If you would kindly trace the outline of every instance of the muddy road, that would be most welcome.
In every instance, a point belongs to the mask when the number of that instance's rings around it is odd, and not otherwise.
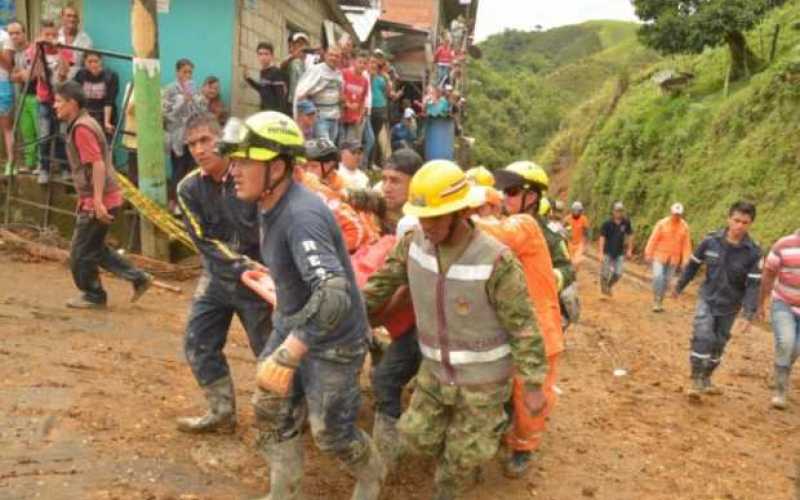
[[[254,362],[238,323],[229,338],[227,352],[237,386],[239,427],[233,436],[191,436],[176,432],[174,418],[203,410],[204,401],[182,356],[182,332],[194,282],[181,282],[182,296],[154,289],[133,307],[127,303],[131,289],[121,281],[106,278],[111,308],[104,312],[73,312],[62,306],[75,292],[67,269],[58,264],[25,262],[19,255],[0,252],[0,499],[152,499],[156,500],[247,499],[264,495],[268,488],[266,465],[254,448],[253,414],[248,401],[253,387]],[[535,468],[525,479],[513,481],[503,478],[496,463],[487,467],[483,482],[472,489],[468,499],[795,499],[800,465],[800,390],[793,390],[793,405],[785,413],[769,409],[772,354],[772,335],[767,329],[735,336],[717,377],[726,394],[692,406],[684,394],[688,379],[688,338],[694,301],[691,296],[668,302],[666,314],[651,314],[648,286],[630,278],[621,282],[612,300],[600,300],[595,267],[589,262],[581,272],[580,283],[584,306],[583,324],[570,331],[558,386],[562,394]],[[318,455],[307,437],[307,465],[304,490],[308,499],[348,499],[353,482],[330,458]],[[425,499],[431,496],[432,461],[410,456],[389,480],[384,499]],[[365,381],[361,425],[371,430],[370,392]],[[614,369],[624,369],[627,375],[615,377]]]

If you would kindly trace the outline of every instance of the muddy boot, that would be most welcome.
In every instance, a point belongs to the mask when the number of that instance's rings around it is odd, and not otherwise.
[[[653,306],[652,311],[656,313],[659,313],[664,311],[663,304],[663,297],[656,297],[654,301],[654,305]]]
[[[351,500],[378,500],[380,494],[381,488],[387,474],[387,469],[374,441],[365,434],[363,436],[367,439],[368,445],[367,452],[363,458],[358,462],[350,467],[350,469],[357,481]]]
[[[787,405],[786,393],[788,389],[790,369],[788,368],[775,366],[775,394],[771,401],[771,406],[776,409],[783,410],[787,408],[788,404]]]
[[[262,451],[269,464],[270,472],[270,493],[261,500],[299,500],[303,498],[301,490],[304,463],[304,453],[301,439],[303,435],[299,435],[286,441],[265,445]]]
[[[511,478],[521,478],[529,469],[532,461],[535,456],[535,453],[531,451],[513,451],[504,465],[504,476]]]
[[[402,451],[402,445],[401,438],[397,429],[397,419],[376,411],[372,437],[376,447],[380,454],[387,469],[387,473],[392,472],[396,467]]]
[[[691,401],[698,402],[701,400],[706,388],[703,377],[699,376],[693,376],[691,385],[687,392],[688,397]]]
[[[723,389],[719,386],[712,384],[710,377],[706,376],[703,380],[704,389],[703,390],[704,394],[715,396],[719,396],[724,393]]]
[[[442,469],[442,465],[439,465],[436,470],[434,480],[434,491],[433,500],[455,500],[457,497],[458,483],[451,478],[446,476]]]
[[[177,420],[178,431],[190,433],[206,433],[211,432],[230,433],[234,431],[236,423],[235,400],[233,385],[230,376],[226,376],[202,388],[209,403],[209,409],[205,415],[198,417],[184,417]]]

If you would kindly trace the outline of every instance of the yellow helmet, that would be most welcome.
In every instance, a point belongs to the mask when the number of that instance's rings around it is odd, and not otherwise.
[[[225,125],[221,142],[221,152],[235,158],[243,158],[267,162],[272,160],[280,155],[287,155],[300,162],[304,161],[305,151],[303,134],[298,125],[288,116],[278,112],[268,111],[253,114],[244,121],[237,118],[231,118]]]
[[[551,203],[547,197],[542,197],[539,204],[539,215],[543,216],[544,217],[548,215],[551,210]]]
[[[549,177],[542,167],[531,161],[518,161],[507,166],[504,170],[516,173],[526,180],[528,183],[538,185],[543,190],[547,190],[549,187]]]
[[[470,169],[466,171],[466,176],[471,182],[477,186],[493,187],[495,183],[495,179],[493,174],[485,167],[479,166]]]
[[[469,183],[463,170],[454,162],[446,160],[435,160],[427,163],[413,176],[410,183],[408,200],[403,209],[404,214],[424,218],[436,217],[460,211],[475,204],[476,192],[473,186]]]

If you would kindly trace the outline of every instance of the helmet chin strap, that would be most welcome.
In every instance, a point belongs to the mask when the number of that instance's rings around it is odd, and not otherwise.
[[[272,161],[266,163],[264,180],[262,192],[259,199],[262,200],[266,197],[271,195],[274,191],[287,177],[290,170],[289,166],[286,164],[286,160],[284,159],[285,168],[282,176],[273,182],[271,182],[272,166]]]

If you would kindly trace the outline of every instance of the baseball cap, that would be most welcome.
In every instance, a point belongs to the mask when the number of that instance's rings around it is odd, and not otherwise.
[[[680,203],[674,203],[671,208],[671,213],[674,215],[682,215],[684,212],[684,206]]]
[[[421,167],[424,162],[420,155],[410,148],[402,148],[395,151],[388,159],[386,163],[385,169],[394,170],[412,177]]]
[[[373,55],[376,57],[385,59],[385,54],[382,50],[378,48],[373,51]]]
[[[363,147],[361,143],[356,141],[346,141],[341,144],[340,150],[347,150],[352,152],[357,151],[363,151]]]
[[[613,210],[616,211],[620,211],[625,210],[625,208],[622,202],[618,201],[613,204]]]
[[[297,108],[299,112],[305,115],[314,114],[317,112],[317,108],[313,102],[309,100],[302,100],[297,103]]]
[[[296,32],[298,33],[294,33],[291,37],[291,42],[295,42],[299,40],[304,40],[308,43],[310,43],[310,41],[309,36],[302,32]]]

